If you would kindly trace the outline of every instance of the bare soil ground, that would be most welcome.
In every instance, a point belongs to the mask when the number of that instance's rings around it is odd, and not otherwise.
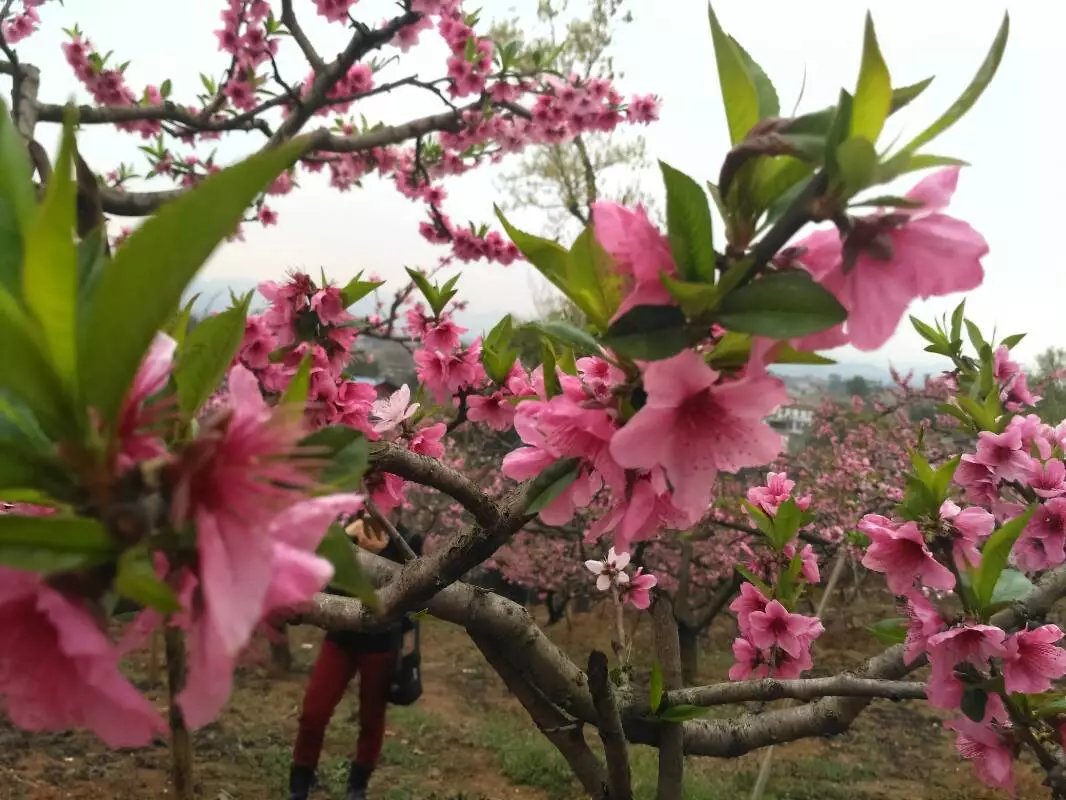
[[[414,707],[391,709],[383,760],[373,782],[375,800],[577,800],[581,795],[558,756],[533,727],[460,629],[427,619],[423,641],[426,694]],[[939,716],[923,704],[879,701],[867,709],[850,731],[837,737],[803,741],[776,748],[767,800],[989,800],[1005,796],[983,788],[955,752]],[[272,677],[265,642],[259,642],[237,675],[235,694],[221,719],[195,736],[197,796],[205,800],[270,800],[284,797],[290,748],[304,684],[321,635],[317,630],[293,630],[294,671],[283,677]],[[136,751],[111,752],[85,733],[25,734],[0,719],[0,800],[136,800],[168,797],[168,753],[164,744]],[[735,760],[689,759],[685,800],[747,799],[763,755],[760,751]],[[844,603],[816,647],[816,664],[826,670],[853,664],[880,647],[864,627],[867,615]],[[356,736],[354,698],[337,709],[322,760],[320,800],[341,799],[347,756]],[[548,629],[555,640],[582,663],[591,647],[607,648],[609,620],[595,611]],[[705,680],[721,679],[729,665],[729,626],[713,630],[700,666]],[[654,751],[636,746],[633,755],[635,789],[639,800],[654,798]],[[1019,799],[1047,797],[1035,770],[1023,762],[1018,771]],[[130,674],[162,705],[165,694],[161,687],[148,685],[146,656],[129,663]],[[719,716],[740,713],[734,707],[715,710]],[[645,621],[638,626],[637,638],[648,635]]]

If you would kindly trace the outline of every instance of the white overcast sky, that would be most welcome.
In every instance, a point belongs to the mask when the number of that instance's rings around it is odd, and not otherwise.
[[[869,0],[717,0],[716,9],[723,26],[751,52],[775,82],[785,114],[792,109],[806,70],[806,87],[801,109],[810,111],[833,102],[841,85],[852,87],[861,49],[863,18],[868,7],[874,14],[882,47],[897,86],[935,75],[933,86],[903,114],[890,133],[917,133],[954,100],[980,63],[1006,9],[1012,14],[1011,38],[1000,72],[975,109],[933,145],[932,151],[969,160],[951,211],[974,225],[990,242],[986,282],[968,301],[969,315],[987,329],[998,324],[1001,334],[1027,330],[1030,335],[1017,351],[1027,361],[1049,344],[1063,345],[1063,247],[1055,237],[1066,224],[1060,217],[1064,170],[1061,39],[1066,19],[1066,5],[1052,0]],[[364,269],[398,280],[404,265],[433,265],[439,252],[416,235],[424,211],[373,179],[362,189],[339,195],[319,180],[305,176],[301,190],[271,203],[282,215],[278,228],[248,230],[247,241],[224,246],[207,267],[206,277],[241,281],[279,277],[292,267],[324,268],[340,282]],[[715,177],[727,146],[704,0],[632,0],[635,22],[619,31],[615,51],[625,93],[655,91],[663,100],[661,121],[645,130],[649,152],[702,180]],[[220,72],[225,62],[213,39],[221,4],[218,0],[68,0],[41,8],[46,29],[18,48],[24,59],[42,67],[41,98],[60,103],[72,94],[84,99],[61,56],[59,28],[79,23],[101,51],[113,50],[118,61],[133,60],[126,75],[134,88],[172,78],[175,100],[190,99],[199,88],[198,71]],[[478,313],[472,328],[507,312],[532,313],[533,278],[527,266],[466,265],[460,287]],[[489,221],[498,192],[491,172],[483,172],[450,184],[447,208],[457,220]],[[82,141],[89,163],[101,172],[123,159],[136,163],[137,136],[96,131]],[[847,361],[928,363],[917,338],[906,324],[879,354],[838,353]],[[367,102],[366,116],[394,123],[440,109],[427,98],[387,96]],[[295,2],[326,55],[339,49],[343,28],[317,24],[311,0]],[[441,49],[423,48],[392,69],[437,77],[444,59]],[[532,13],[537,0],[482,0],[483,17]],[[395,6],[380,0],[361,0],[352,10],[371,24],[394,12]],[[914,312],[925,317],[952,308],[958,297],[916,305]],[[516,217],[529,228],[544,224],[533,212]],[[239,154],[239,143],[222,152]],[[660,191],[650,174],[650,192]]]

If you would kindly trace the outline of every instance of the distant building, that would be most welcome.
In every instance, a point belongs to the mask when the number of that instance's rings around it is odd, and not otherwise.
[[[804,404],[796,404],[778,408],[767,420],[771,427],[778,431],[783,437],[786,451],[794,438],[805,436],[812,426],[815,414],[815,407]]]

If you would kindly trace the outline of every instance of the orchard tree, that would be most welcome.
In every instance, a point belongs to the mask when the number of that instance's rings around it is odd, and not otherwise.
[[[948,213],[960,166],[924,148],[975,104],[1003,57],[1007,23],[961,98],[911,141],[878,146],[886,118],[904,109],[929,82],[894,87],[869,20],[858,77],[832,107],[783,118],[769,76],[709,15],[731,144],[710,189],[664,164],[666,233],[659,232],[642,209],[597,201],[588,225],[568,248],[519,230],[499,216],[506,233],[455,226],[442,210],[442,178],[531,143],[549,143],[653,116],[654,102],[624,102],[608,81],[529,72],[522,50],[484,38],[454,1],[414,0],[379,27],[353,19],[349,0],[315,0],[315,11],[345,31],[347,44],[328,61],[301,28],[292,3],[228,2],[217,38],[232,64],[192,107],[169,102],[165,83],[139,97],[78,29],[69,33],[66,56],[95,103],[67,109],[40,100],[43,77],[12,48],[49,9],[37,0],[3,6],[4,72],[15,80],[13,112],[0,118],[0,398],[0,492],[9,502],[0,522],[0,706],[15,724],[33,730],[88,728],[111,746],[137,746],[170,735],[176,796],[191,794],[191,732],[214,720],[228,700],[235,661],[259,623],[279,619],[357,631],[421,609],[463,627],[593,798],[632,798],[627,743],[657,746],[661,800],[683,797],[684,756],[735,756],[774,744],[844,731],[874,698],[925,700],[951,714],[947,727],[983,782],[1011,790],[1015,760],[1027,752],[1043,770],[1052,798],[1066,798],[1063,705],[1053,683],[1066,674],[1061,631],[1044,617],[1066,590],[1066,431],[1027,413],[1035,399],[1010,351],[1020,336],[989,342],[961,306],[947,319],[914,326],[946,363],[948,396],[938,409],[977,442],[940,459],[916,447],[895,507],[854,520],[863,564],[884,577],[907,617],[879,627],[902,641],[846,672],[810,679],[822,622],[796,609],[817,573],[803,541],[820,510],[780,474],[749,487],[747,512],[767,554],[759,573],[749,570],[731,607],[738,620],[729,682],[684,686],[675,616],[655,574],[632,558],[642,544],[682,536],[708,514],[720,475],[768,466],[782,448],[766,417],[789,399],[769,364],[821,360],[814,351],[844,344],[875,351],[893,334],[912,299],[970,290],[981,284],[987,244],[977,231]],[[510,318],[471,342],[452,317],[458,286],[419,272],[370,318],[359,321],[347,309],[380,286],[360,276],[342,287],[301,272],[259,286],[270,308],[249,316],[250,295],[190,330],[180,296],[211,252],[245,220],[273,221],[263,193],[293,190],[293,170],[327,170],[338,189],[378,171],[428,206],[422,232],[460,260],[512,260],[520,253],[583,312],[585,326],[541,322],[538,365],[519,362]],[[614,659],[595,651],[579,666],[553,645],[522,607],[461,580],[534,522],[562,526],[593,505],[599,559],[588,558],[589,580],[613,602]],[[352,550],[337,521],[364,507],[383,518],[414,484],[447,494],[470,521],[422,557],[407,550],[397,563]],[[178,184],[169,190],[135,188],[125,171],[100,182],[76,155],[75,125],[110,124],[148,137],[152,169]],[[383,127],[346,121],[300,134],[310,121],[386,86],[431,92],[448,111]],[[419,383],[382,398],[344,371],[364,336],[399,337],[413,348]],[[366,58],[379,47],[409,45],[432,28],[449,44],[447,76],[381,82]],[[479,424],[519,439],[495,470],[513,483],[484,486],[444,456],[457,430]],[[166,631],[170,705],[167,722],[119,670],[119,658],[160,627]],[[228,168],[183,150],[219,133],[266,136],[264,148]],[[112,251],[105,246],[103,213],[151,214]],[[652,610],[654,654],[635,649],[624,606]],[[306,59],[309,74],[288,80],[275,67],[282,38]],[[50,157],[36,141],[37,123],[65,120],[60,148]],[[116,643],[107,622],[122,601],[143,609]],[[935,168],[902,197],[879,187],[911,172]],[[708,706],[754,702],[759,710],[698,720]],[[583,724],[598,731],[601,749],[584,737]],[[726,238],[715,245],[712,207]],[[928,681],[906,679],[928,663]],[[331,583],[350,597],[319,593]]]

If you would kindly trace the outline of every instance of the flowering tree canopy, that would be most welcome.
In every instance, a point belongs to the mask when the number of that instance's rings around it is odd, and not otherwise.
[[[1010,789],[1015,758],[1025,749],[1045,771],[1052,797],[1066,797],[1063,708],[1053,683],[1066,675],[1060,630],[1043,617],[1066,590],[1066,430],[1027,412],[1037,399],[1010,351],[1020,336],[989,342],[961,306],[946,320],[912,323],[947,367],[935,386],[937,423],[956,427],[933,444],[924,431],[899,440],[910,464],[895,489],[869,486],[861,506],[832,497],[856,492],[827,466],[765,473],[783,447],[766,418],[789,397],[772,364],[826,362],[816,351],[847,343],[872,351],[892,336],[912,300],[974,289],[983,279],[984,237],[948,211],[962,165],[926,147],[971,108],[994,75],[1007,40],[1006,21],[974,78],[951,107],[909,142],[880,142],[886,118],[903,110],[929,82],[895,88],[869,19],[858,76],[833,107],[784,117],[770,78],[710,13],[711,34],[731,140],[716,181],[707,188],[663,162],[666,231],[644,209],[598,200],[584,229],[568,246],[521,231],[499,212],[500,232],[456,226],[444,212],[443,179],[514,151],[656,117],[652,96],[624,97],[607,79],[568,74],[538,50],[484,36],[455,0],[408,0],[394,19],[370,27],[350,0],[315,0],[315,12],[346,31],[346,48],[327,61],[304,32],[293,2],[227,1],[217,41],[232,63],[191,105],[171,102],[168,82],[136,94],[81,30],[70,31],[63,52],[95,103],[61,108],[38,99],[44,78],[13,47],[36,30],[46,2],[5,3],[1,71],[14,79],[13,110],[0,116],[0,496],[9,502],[0,518],[0,709],[30,730],[88,728],[112,746],[136,746],[168,731],[179,763],[187,759],[188,732],[215,719],[228,698],[235,662],[259,623],[284,618],[332,629],[367,629],[421,609],[463,626],[594,798],[630,798],[626,741],[658,746],[660,798],[680,798],[683,754],[724,756],[845,729],[873,698],[922,699],[951,712],[959,750],[986,783]],[[458,284],[418,269],[390,302],[362,275],[342,286],[302,272],[258,286],[268,308],[252,315],[250,294],[193,327],[182,294],[215,247],[249,221],[276,222],[265,198],[292,190],[303,171],[325,170],[341,190],[376,172],[428,207],[421,233],[461,261],[526,259],[582,313],[585,323],[502,321],[476,339],[454,321]],[[545,569],[561,558],[615,603],[616,663],[593,651],[584,670],[553,645],[522,608],[461,578],[538,531],[575,522],[590,553],[547,552]],[[735,571],[733,664],[727,683],[684,686],[673,604],[685,583],[668,544],[715,520],[741,529],[760,550]],[[822,574],[811,539],[857,549],[866,568],[882,574],[906,616],[878,627],[892,645],[852,671],[809,679],[824,624],[797,604]],[[103,123],[143,137],[152,176],[175,186],[145,189],[128,169],[100,180],[77,154],[75,127]],[[416,557],[385,518],[418,486],[446,495],[462,509],[436,547]],[[119,658],[158,628],[166,629],[173,705],[168,725],[119,670]],[[412,351],[418,383],[382,397],[348,371],[362,337],[395,338]],[[433,93],[448,110],[428,117],[378,127],[343,116],[363,97],[404,87]],[[443,77],[384,80],[371,52],[410,47],[432,30],[449,48]],[[351,550],[339,521],[364,511],[380,519],[404,555],[398,562]],[[195,148],[208,139],[236,134],[266,137],[262,149],[225,168]],[[483,469],[449,448],[469,425],[501,440],[503,454]],[[787,698],[802,704],[712,720],[696,719],[711,705]],[[626,626],[625,605],[653,615],[656,654],[638,653]],[[723,474],[765,474],[722,511]],[[112,248],[105,214],[149,215]],[[286,79],[275,58],[283,45],[303,55],[307,73]],[[54,158],[36,141],[37,122],[64,122]],[[581,737],[554,734],[587,721],[601,732],[603,758]],[[107,622],[121,602],[139,610],[116,642]],[[920,170],[926,173],[903,195],[881,188]],[[360,320],[349,309],[373,294],[379,311]],[[523,337],[537,341],[536,359],[518,358]],[[928,682],[904,680],[928,663]],[[337,120],[305,133],[314,118]]]

